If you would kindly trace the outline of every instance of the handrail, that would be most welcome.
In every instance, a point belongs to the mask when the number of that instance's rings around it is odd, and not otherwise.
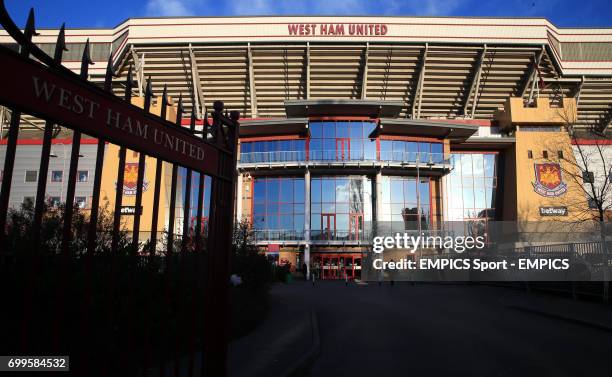
[[[327,162],[334,161],[338,162],[361,161],[369,161],[417,163],[417,161],[425,165],[434,164],[446,164],[451,163],[452,157],[446,156],[442,153],[410,152],[380,152],[380,159],[365,152],[355,152],[339,155],[337,151],[333,150],[309,150],[308,153],[305,151],[282,151],[252,152],[240,153],[240,163],[292,162],[307,161],[317,162],[322,161]]]

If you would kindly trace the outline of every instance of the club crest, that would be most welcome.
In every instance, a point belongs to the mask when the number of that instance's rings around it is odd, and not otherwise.
[[[136,195],[137,188],[138,170],[138,163],[125,163],[124,173],[123,194],[129,196]],[[148,182],[143,178],[143,184],[142,188],[143,192],[147,190],[148,186]],[[145,170],[145,174],[144,178],[146,178],[146,168]]]
[[[534,163],[535,177],[535,182],[532,182],[535,192],[545,197],[557,197],[563,194],[567,191],[567,184],[563,182],[560,165],[557,163]]]

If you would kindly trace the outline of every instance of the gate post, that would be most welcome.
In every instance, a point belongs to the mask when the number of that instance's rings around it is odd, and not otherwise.
[[[226,147],[232,153],[228,154],[220,154],[219,165],[219,173],[222,178],[212,177],[212,184],[208,243],[206,253],[206,287],[205,294],[207,306],[203,338],[204,342],[202,376],[226,376],[228,329],[229,303],[228,299],[229,273],[229,264],[232,247],[233,224],[234,218],[233,214],[237,155],[237,146],[239,126],[239,112],[232,112],[229,119],[222,114],[223,108],[223,102],[215,100],[213,116],[213,142]]]

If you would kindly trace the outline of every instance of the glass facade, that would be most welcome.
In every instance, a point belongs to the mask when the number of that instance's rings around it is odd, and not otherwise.
[[[372,182],[370,178],[363,176],[354,177],[312,177],[311,182],[311,240],[360,240],[367,239],[371,233],[372,211]]]
[[[323,121],[309,123],[310,131],[309,159],[313,161],[334,161],[357,160],[376,160],[376,139],[368,137],[376,127],[376,123],[368,121]]]
[[[431,143],[427,142],[405,141],[399,140],[380,140],[380,161],[398,161],[415,162],[418,160],[422,163],[441,163],[444,161],[443,150],[443,143],[435,142]]]
[[[305,203],[304,178],[298,177],[266,177],[254,179],[253,202],[253,225],[258,237],[271,240],[282,239],[288,240],[297,239],[303,239],[304,225],[304,211]]]
[[[406,230],[425,230],[430,228],[431,222],[430,183],[429,178],[421,178],[418,186],[416,177],[408,177],[382,176],[382,184],[381,213],[379,217],[380,234],[385,234],[397,232],[402,232]],[[419,226],[419,204],[421,217],[420,229]]]
[[[446,196],[446,202],[448,210],[445,221],[461,221],[475,219],[493,219],[495,215],[495,203],[497,183],[497,154],[491,153],[453,153],[454,168],[446,178],[447,185]]]
[[[309,137],[304,139],[260,141],[251,141],[245,140],[241,142],[240,163],[259,163],[301,161],[374,161],[419,162],[425,164],[436,164],[445,162],[443,143],[439,142],[396,140],[373,138],[369,137],[376,128],[376,123],[372,121],[318,121],[309,123]]]
[[[250,142],[246,141],[241,143],[241,156],[240,161],[244,163],[264,163],[271,162],[294,161],[306,161],[306,139],[295,139],[293,140],[256,141]]]

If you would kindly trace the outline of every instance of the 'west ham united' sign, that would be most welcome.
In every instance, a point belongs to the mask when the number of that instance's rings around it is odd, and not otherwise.
[[[145,111],[99,88],[80,81],[54,68],[48,67],[32,60],[25,60],[16,53],[4,47],[0,47],[0,59],[2,66],[0,73],[0,102],[10,105],[32,115],[51,120],[60,125],[125,146],[130,149],[190,168],[214,176],[218,175],[218,151],[208,143],[171,123]]]

